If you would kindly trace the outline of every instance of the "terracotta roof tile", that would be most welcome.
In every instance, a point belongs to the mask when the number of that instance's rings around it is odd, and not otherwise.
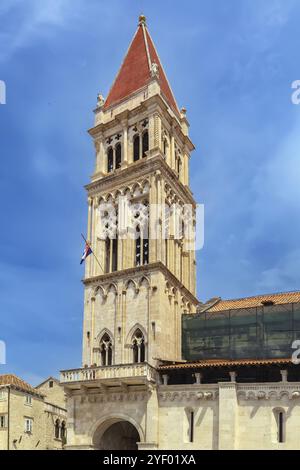
[[[180,114],[174,97],[164,71],[152,40],[145,24],[140,24],[136,32],[114,82],[110,90],[104,105],[104,110],[121,101],[147,86],[150,80],[150,66],[155,61],[159,67],[159,81],[162,94],[175,113]]]
[[[13,374],[3,374],[5,375],[0,375],[0,386],[11,386],[19,389],[23,391],[32,393],[36,394],[40,395],[39,394],[36,389],[35,390],[32,386]]]
[[[243,366],[260,365],[287,364],[291,363],[291,358],[274,358],[272,359],[241,359],[237,360],[215,359],[202,360],[191,362],[172,364],[166,364],[159,366],[160,371],[161,370],[185,369],[206,368],[210,368],[232,366]]]
[[[205,304],[201,307],[200,311],[204,310],[208,312],[216,312],[234,309],[239,309],[257,307],[262,306],[264,302],[272,302],[276,305],[283,304],[287,304],[300,302],[300,291],[295,292],[279,293],[271,294],[259,295],[251,297],[247,297],[238,299],[234,299],[224,300],[221,299],[216,303],[211,306],[213,307],[205,308]]]

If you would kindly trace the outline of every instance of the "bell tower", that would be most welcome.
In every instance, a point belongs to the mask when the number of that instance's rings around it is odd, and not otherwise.
[[[148,31],[145,16],[140,16],[137,30],[106,99],[98,95],[94,126],[89,131],[95,147],[95,167],[90,183],[86,186],[88,197],[88,225],[87,236],[95,255],[87,257],[84,281],[83,367],[102,367],[146,362],[155,367],[159,359],[175,361],[181,359],[181,313],[195,313],[197,302],[195,290],[195,256],[193,234],[195,226],[195,202],[189,187],[189,165],[190,155],[194,147],[188,135],[189,126],[184,108],[179,109],[155,47]]]

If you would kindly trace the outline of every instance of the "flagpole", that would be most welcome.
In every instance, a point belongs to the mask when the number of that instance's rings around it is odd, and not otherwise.
[[[91,245],[86,239],[82,233],[81,234],[81,235],[85,242],[91,249],[91,251],[99,266],[102,271],[103,275],[104,273],[104,271],[99,261],[91,247]]]

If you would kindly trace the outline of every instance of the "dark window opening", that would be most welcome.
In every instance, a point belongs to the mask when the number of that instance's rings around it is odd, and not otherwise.
[[[115,149],[116,155],[116,169],[122,168],[121,167],[121,161],[122,157],[121,144],[117,144]]]
[[[142,156],[143,158],[146,157],[146,153],[149,149],[149,135],[147,130],[143,135],[142,138]]]
[[[107,153],[107,171],[108,173],[112,171],[113,171],[113,149],[111,148],[110,147]]]
[[[138,161],[140,156],[140,140],[139,135],[137,135],[134,137],[133,144],[133,153],[134,153],[133,157],[134,161]]]
[[[144,239],[143,242],[143,264],[148,264],[149,262],[149,241],[148,239]]]
[[[140,229],[138,226],[136,229],[138,236],[135,241],[135,264],[136,266],[140,266],[141,264],[141,242]]]
[[[167,143],[166,139],[164,139],[163,144],[163,153],[166,157],[167,149]]]
[[[136,266],[140,266],[141,264],[141,239],[139,236],[136,240],[135,261]]]
[[[60,435],[60,421],[57,419],[55,422],[55,438],[59,439]]]
[[[284,417],[283,412],[279,412],[278,415],[277,420],[278,418],[278,441],[279,443],[283,443],[284,441],[284,429],[283,431],[284,424]]]
[[[177,160],[177,170],[178,176],[180,176],[181,166],[181,161],[179,157]]]
[[[112,240],[112,271],[117,271],[118,267],[118,239],[116,236],[116,238]]]
[[[61,439],[64,440],[65,440],[66,436],[66,423],[63,421],[61,425]]]
[[[189,440],[191,443],[194,442],[194,411],[191,411],[190,414],[190,419]]]
[[[51,381],[53,380],[49,381],[49,388],[53,388],[53,381]]]

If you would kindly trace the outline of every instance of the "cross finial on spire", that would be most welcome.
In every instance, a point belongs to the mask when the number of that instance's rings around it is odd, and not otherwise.
[[[142,24],[146,25],[146,16],[144,15],[140,15],[139,18],[139,25],[143,25]]]

